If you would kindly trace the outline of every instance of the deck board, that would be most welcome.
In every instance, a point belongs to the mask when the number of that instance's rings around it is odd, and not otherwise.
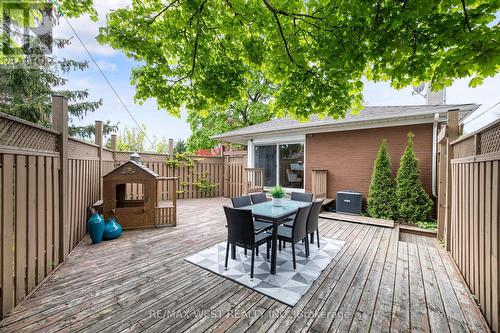
[[[458,331],[487,332],[487,327],[480,312],[448,253],[440,248],[436,240],[420,235],[405,235],[401,237],[397,226],[391,229],[371,225],[320,219],[320,232],[322,236],[347,241],[344,247],[297,304],[292,308],[245,287],[186,262],[184,257],[224,240],[227,233],[221,205],[230,203],[226,198],[204,199],[180,200],[178,208],[178,224],[176,228],[127,231],[118,240],[92,245],[87,237],[61,267],[30,297],[21,303],[0,325],[0,332],[57,332],[135,332],[139,331],[204,332],[286,332],[307,331],[314,332],[337,331],[341,332],[392,331]]]
[[[332,212],[327,212],[325,211],[320,213],[320,217],[325,219],[341,221],[355,223],[377,226],[382,227],[393,228],[395,224],[393,220],[389,220],[369,217],[365,216],[354,215],[344,214]]]

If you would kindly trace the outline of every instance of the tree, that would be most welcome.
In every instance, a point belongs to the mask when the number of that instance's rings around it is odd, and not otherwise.
[[[147,135],[147,128],[145,124],[141,124],[140,128],[137,128],[125,126],[122,132],[117,135],[116,142],[116,147],[117,151],[134,152],[152,152],[162,154],[168,153],[168,141],[164,138],[158,138],[157,136],[153,136],[152,141],[148,140]],[[107,146],[110,148],[111,144],[108,140]]]
[[[179,139],[175,145],[174,150],[174,154],[181,154],[187,151],[187,146],[184,140],[180,139],[180,141]]]
[[[47,21],[58,23],[58,16],[52,4],[48,1],[33,2],[24,0],[14,3],[6,3],[7,9],[3,11],[4,26],[2,32],[3,52],[0,58],[0,111],[49,127],[52,108],[51,95],[63,95],[69,100],[68,110],[70,115],[70,135],[82,138],[90,138],[95,130],[94,125],[82,126],[74,125],[76,119],[82,120],[90,112],[96,111],[102,104],[102,100],[94,101],[86,101],[89,95],[88,90],[68,90],[63,88],[67,81],[64,77],[69,71],[82,71],[88,68],[88,63],[69,59],[57,59],[46,49],[51,46],[61,49],[70,45],[71,40],[53,38],[50,33],[40,34],[38,38],[28,37],[23,19],[33,19],[44,23],[50,32],[50,25]],[[66,16],[74,17],[88,12],[94,18],[96,14],[91,2],[87,0],[83,1],[70,0],[62,2],[60,9]],[[109,121],[104,124],[104,133],[108,134],[116,129],[116,125],[112,125]],[[26,9],[29,15],[19,16],[19,8]]]
[[[82,139],[90,139],[94,137],[95,131],[95,124],[89,124],[91,125],[79,126],[69,126],[68,129],[69,135],[73,137],[78,137]],[[118,131],[118,124],[111,124],[110,119],[103,124],[103,136],[107,136]]]
[[[132,71],[131,80],[137,87],[136,97],[140,102],[154,97],[159,106],[178,116],[182,106],[200,113],[205,113],[215,107],[226,111],[231,103],[244,95],[246,78],[254,72],[262,73],[263,77],[276,88],[270,101],[273,112],[278,115],[288,112],[300,119],[314,114],[342,117],[349,109],[359,110],[362,106],[363,77],[376,81],[390,81],[393,87],[398,88],[429,81],[435,91],[452,84],[453,79],[471,76],[470,86],[480,84],[484,78],[494,76],[500,69],[500,27],[495,22],[495,14],[500,8],[500,2],[483,0],[455,1],[384,1],[368,2],[361,0],[344,1],[268,0],[243,1],[170,0],[166,1],[134,1],[131,6],[114,11],[107,16],[107,26],[100,30],[99,41],[108,44],[142,64]]]
[[[168,140],[164,138],[159,138],[155,136],[153,138],[153,145],[151,150],[159,154],[167,154],[169,151],[169,147]]]
[[[244,94],[237,99],[232,101],[228,108],[217,106],[213,106],[206,112],[201,113],[196,110],[189,110],[187,120],[191,127],[192,134],[187,141],[188,150],[193,151],[201,149],[210,149],[215,147],[219,143],[209,138],[214,135],[263,122],[272,119],[273,115],[269,106],[269,101],[274,88],[258,73],[253,72],[251,77],[247,79],[246,86]]]
[[[147,129],[145,125],[141,124],[141,129],[125,127],[122,133],[117,135],[116,143],[116,147],[117,151],[136,152],[144,152],[147,150],[146,146],[146,136],[145,134]]]
[[[369,191],[367,212],[372,217],[388,219],[393,219],[395,210],[395,190],[391,175],[391,163],[388,151],[387,141],[383,140],[377,155],[374,165]]]
[[[406,150],[401,158],[396,180],[396,189],[397,213],[398,218],[406,222],[414,223],[427,221],[432,209],[433,202],[425,191],[421,183],[418,165],[418,160],[415,155],[413,148],[413,140],[414,136],[412,132],[409,132]]]

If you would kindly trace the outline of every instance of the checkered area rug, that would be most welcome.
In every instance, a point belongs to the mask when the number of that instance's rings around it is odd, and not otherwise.
[[[259,256],[255,258],[254,269],[254,279],[250,281],[251,252],[248,250],[248,256],[244,256],[244,249],[236,247],[236,260],[229,258],[227,271],[224,267],[226,248],[226,241],[214,245],[186,258],[185,260],[210,271],[248,287],[256,291],[290,306],[294,306],[307,291],[341,249],[345,242],[322,237],[320,241],[321,248],[319,250],[316,243],[310,245],[310,260],[305,259],[305,246],[300,243],[296,244],[296,254],[297,270],[293,270],[291,247],[287,242],[287,247],[277,254],[277,275],[270,275],[270,262],[266,258],[266,245],[262,245],[259,249]]]

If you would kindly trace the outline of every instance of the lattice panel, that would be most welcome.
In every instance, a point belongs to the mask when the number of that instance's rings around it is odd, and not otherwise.
[[[82,158],[85,157],[93,157],[97,158],[98,156],[98,147],[92,144],[86,143],[78,140],[72,139],[68,139],[69,155],[72,157]]]
[[[480,150],[481,154],[484,154],[496,152],[500,152],[500,122],[497,125],[490,128],[481,133],[480,146]]]
[[[0,145],[44,151],[57,152],[57,144],[58,134],[48,129],[44,129],[40,126],[32,125],[26,122],[12,119],[9,117],[2,116],[0,119]]]

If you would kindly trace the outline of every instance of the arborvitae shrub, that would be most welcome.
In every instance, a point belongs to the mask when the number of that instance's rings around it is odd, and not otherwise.
[[[400,166],[397,173],[396,184],[396,195],[397,217],[404,222],[413,223],[420,221],[425,221],[429,219],[433,202],[425,191],[422,185],[418,165],[418,160],[415,155],[413,148],[413,140],[414,136],[412,132],[408,132],[408,141],[406,149],[400,161]]]
[[[393,219],[395,211],[395,190],[393,181],[391,175],[391,163],[388,151],[387,141],[384,138],[379,150],[375,161],[369,190],[367,211],[370,217],[389,219]]]

